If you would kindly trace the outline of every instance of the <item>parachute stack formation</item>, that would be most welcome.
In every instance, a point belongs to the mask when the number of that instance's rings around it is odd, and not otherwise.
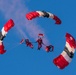
[[[66,36],[66,43],[63,51],[60,55],[53,59],[53,62],[58,68],[63,69],[69,65],[69,64],[72,60],[72,59],[74,56],[75,51],[76,47],[76,42],[74,38],[71,34],[67,33],[66,32],[65,38]],[[55,24],[60,25],[62,23],[60,19],[60,18],[53,14],[49,12],[43,11],[32,11],[34,12],[30,12],[26,14],[26,18],[29,20],[31,20],[38,17],[43,17],[50,18],[54,20],[55,20]],[[3,27],[0,33],[0,54],[3,54],[7,51],[4,49],[4,46],[3,41],[7,34],[9,30],[13,27],[14,27],[14,23],[15,24],[13,20],[11,18],[10,21],[9,19]],[[50,44],[51,45],[48,45],[44,44],[43,39],[44,34],[40,33],[38,35],[38,39],[33,43],[38,43],[38,49],[39,51],[42,47],[43,44],[45,47],[46,52],[52,52],[54,50],[54,46]],[[26,44],[26,46],[32,48],[33,50],[33,46],[32,42],[28,41],[30,40],[26,38],[27,39],[22,39],[20,43],[21,44]]]

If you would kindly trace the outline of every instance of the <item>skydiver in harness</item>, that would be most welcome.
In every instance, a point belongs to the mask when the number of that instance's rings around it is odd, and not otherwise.
[[[46,52],[52,52],[54,50],[54,46],[52,45],[48,45],[50,46],[46,46],[45,50],[46,48]]]
[[[37,44],[38,42],[38,50],[40,50],[42,46],[42,43],[44,46],[43,40],[42,39],[44,35],[41,33],[38,34],[38,38],[36,42]]]
[[[33,44],[28,40],[30,39],[25,39],[26,46],[28,46],[33,49]]]
[[[42,49],[41,48],[43,43],[42,38],[40,38],[36,41],[38,44],[38,50]]]
[[[30,39],[22,39],[20,43],[21,44],[26,44],[27,48],[28,46],[33,49],[33,44],[28,40]]]

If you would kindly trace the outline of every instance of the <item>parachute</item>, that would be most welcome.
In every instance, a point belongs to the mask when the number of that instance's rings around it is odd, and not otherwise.
[[[38,34],[38,38],[43,38],[44,36],[44,34],[40,33]]]
[[[0,54],[3,54],[7,51],[5,50],[4,49],[3,40],[6,36],[6,35],[10,29],[14,26],[14,23],[12,19],[10,19],[10,21],[9,19],[7,23],[6,21],[6,23],[2,29],[0,33]]]
[[[37,17],[44,17],[51,18],[56,21],[55,24],[61,24],[61,20],[55,15],[49,12],[43,11],[32,11],[34,12],[30,12],[26,14],[26,18],[29,20],[31,20]]]
[[[32,42],[29,41],[29,39],[22,39],[20,42],[20,44],[26,44],[26,46],[32,48],[33,50],[33,46]]]
[[[66,38],[66,43],[64,49],[64,50],[60,55],[55,58],[54,58],[53,62],[58,68],[63,69],[67,66],[68,66],[70,62],[71,62],[75,52],[76,45],[74,37],[70,34],[68,33],[67,32],[65,36]]]

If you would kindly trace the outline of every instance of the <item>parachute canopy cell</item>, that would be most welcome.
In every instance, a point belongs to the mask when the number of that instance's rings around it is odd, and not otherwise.
[[[37,17],[44,17],[51,18],[56,21],[55,24],[61,24],[61,20],[55,15],[49,12],[43,11],[32,11],[34,12],[30,12],[26,14],[26,18],[29,20],[31,20]]]

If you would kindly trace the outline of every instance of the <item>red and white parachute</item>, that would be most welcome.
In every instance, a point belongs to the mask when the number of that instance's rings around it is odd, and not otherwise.
[[[39,38],[43,38],[44,36],[44,34],[40,33],[38,35]]]
[[[53,60],[53,62],[58,68],[63,69],[67,66],[68,66],[70,62],[71,62],[75,52],[76,45],[74,37],[68,33],[67,32],[65,38],[66,36],[66,42],[64,50],[60,55]]]
[[[14,21],[11,19],[9,20],[8,20],[2,29],[0,33],[0,54],[4,54],[6,51],[7,50],[4,50],[3,40],[8,32],[14,25]]]
[[[55,24],[61,24],[61,20],[55,15],[49,12],[43,11],[32,11],[34,12],[30,12],[26,14],[26,18],[29,20],[32,20],[33,18],[40,17],[44,17],[51,18],[56,21]]]

